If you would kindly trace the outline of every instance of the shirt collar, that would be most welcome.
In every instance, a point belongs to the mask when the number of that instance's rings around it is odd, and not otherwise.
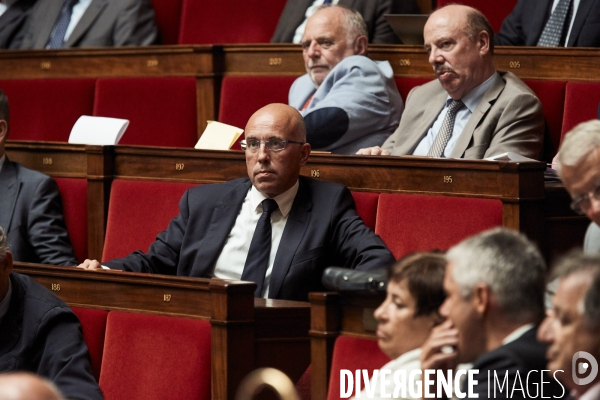
[[[8,281],[9,282],[8,286],[8,290],[6,296],[0,302],[0,321],[1,321],[8,311],[9,306],[12,293],[12,285],[10,277]]]
[[[3,154],[1,158],[0,156],[0,173],[1,171],[3,166],[6,158],[6,157],[5,153],[4,156]]]
[[[295,197],[298,191],[299,186],[299,182],[298,181],[289,189],[285,192],[275,197],[274,199],[277,203],[281,213],[284,218],[288,215],[290,211]],[[262,201],[270,197],[262,193],[253,185],[250,191],[250,198],[252,209],[258,213],[263,211],[258,211],[258,206],[261,205]]]
[[[497,74],[496,72],[485,81],[467,93],[461,100],[472,114],[476,108],[479,104],[481,100],[485,93],[489,90],[492,85]],[[448,96],[448,100],[452,100],[450,96]],[[447,104],[449,104],[448,101],[447,99]]]
[[[524,334],[531,329],[534,328],[535,324],[531,323],[529,323],[518,328],[511,333],[507,336],[505,338],[502,342],[503,346],[514,341],[518,339]]]

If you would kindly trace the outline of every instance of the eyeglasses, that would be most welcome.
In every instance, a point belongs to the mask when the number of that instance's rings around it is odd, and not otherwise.
[[[292,140],[287,140],[276,138],[269,138],[271,139],[261,140],[256,139],[242,140],[240,144],[242,149],[242,150],[254,153],[260,149],[261,143],[264,143],[266,150],[277,152],[281,151],[285,149],[287,144],[291,143],[303,145],[305,142],[294,141]]]
[[[577,213],[581,215],[586,213],[590,209],[591,205],[591,201],[592,199],[597,201],[600,200],[600,184],[587,194],[583,194],[572,200],[570,204],[571,209]]]

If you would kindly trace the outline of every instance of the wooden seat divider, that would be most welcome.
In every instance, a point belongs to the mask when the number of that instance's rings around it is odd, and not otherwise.
[[[233,399],[237,388],[242,378],[255,368],[269,366],[279,368],[296,381],[309,364],[309,340],[308,336],[310,307],[308,303],[276,300],[253,299],[255,284],[247,282],[197,278],[175,277],[114,271],[91,271],[16,262],[14,270],[19,273],[26,274],[53,292],[72,307],[111,310],[208,320],[211,326],[212,399]],[[280,357],[285,352],[286,357]]]

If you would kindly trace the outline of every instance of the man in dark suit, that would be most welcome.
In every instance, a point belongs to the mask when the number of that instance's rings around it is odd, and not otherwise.
[[[56,183],[49,177],[39,172],[28,169],[17,163],[11,162],[5,154],[5,146],[9,130],[9,110],[8,101],[4,92],[0,88],[0,224],[6,231],[11,252],[16,261],[73,266],[78,264],[71,246],[62,213],[62,208],[60,196]]]
[[[448,296],[440,308],[440,314],[448,320],[434,329],[422,349],[422,369],[452,370],[459,364],[473,363],[472,369],[477,370],[472,381],[478,381],[472,387],[472,392],[480,398],[538,398],[541,384],[545,396],[560,398],[565,394],[559,383],[550,376],[541,375],[545,367],[545,356],[546,346],[536,340],[536,326],[544,317],[545,264],[541,254],[527,238],[517,232],[501,228],[497,228],[466,239],[448,251],[444,288]],[[464,384],[462,392],[467,391]]]
[[[552,300],[553,306],[538,331],[539,340],[549,343],[547,354],[548,363],[547,368],[561,380],[574,398],[581,400],[596,400],[600,398],[600,376],[598,364],[600,360],[600,255],[585,255],[577,250],[564,257],[553,269],[553,281],[558,279],[558,285]]]
[[[124,258],[105,263],[108,267],[130,271],[159,273],[183,276],[241,279],[258,283],[255,296],[306,301],[309,291],[322,290],[321,275],[326,267],[333,265],[359,269],[385,268],[395,260],[379,237],[367,227],[356,213],[352,196],[346,187],[338,184],[314,180],[299,176],[301,166],[307,162],[311,148],[306,141],[306,130],[301,114],[292,107],[281,104],[271,104],[257,111],[247,123],[245,149],[248,177],[220,184],[198,186],[187,191],[180,202],[180,213],[158,237],[146,254],[135,252]],[[260,271],[256,272],[255,242],[265,245]],[[101,268],[97,261],[86,260],[80,267],[91,269]],[[265,229],[269,230],[267,237],[256,238]],[[269,220],[268,228],[260,223]]]
[[[558,8],[559,0],[519,0],[512,12],[503,22],[501,29],[496,36],[496,44],[501,45],[522,46],[553,45],[540,43],[540,39],[551,15]],[[562,23],[559,41],[555,46],[578,47],[600,47],[600,0],[582,0],[578,2],[574,0],[569,0],[569,9]]]
[[[419,14],[420,10],[415,0],[340,0],[336,4],[342,5],[359,12],[363,17],[366,23],[370,43],[388,43],[392,44],[402,43],[384,18],[384,14]],[[306,21],[323,1],[305,0],[288,0],[281,15],[271,42],[300,43]],[[332,3],[330,0],[325,3]]]
[[[26,25],[23,30],[23,36],[20,48],[26,49],[120,46],[140,46],[156,44],[158,35],[151,0],[45,0],[38,2],[32,11]]]
[[[57,386],[68,399],[94,400],[103,398],[92,372],[87,347],[83,337],[79,321],[66,304],[51,292],[27,276],[12,272],[12,256],[8,249],[7,237],[0,226],[0,373],[20,371],[27,371],[48,379]]]
[[[17,39],[21,30],[25,24],[30,11],[37,0],[17,0],[17,1],[9,5],[0,16],[0,48],[4,49],[9,48],[19,48],[20,44],[20,40]]]

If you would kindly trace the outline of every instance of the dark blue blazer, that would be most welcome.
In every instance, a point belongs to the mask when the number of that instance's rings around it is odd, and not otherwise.
[[[501,29],[495,36],[495,41],[497,45],[530,46],[536,46],[551,11],[553,0],[519,0],[512,12],[503,22]],[[581,0],[575,17],[567,47],[600,47],[600,0]]]
[[[342,185],[299,177],[299,188],[287,221],[275,259],[269,289],[269,297],[293,300],[307,300],[308,292],[322,290],[321,277],[324,269],[332,265],[365,270],[387,268],[394,260],[390,252],[378,236],[367,227],[356,213],[352,196],[348,189]],[[249,179],[245,178],[220,184],[199,186],[188,190],[179,203],[180,213],[170,223],[167,229],[158,235],[146,254],[137,251],[122,259],[114,260],[105,264],[110,268],[132,271],[196,277],[210,277],[219,256],[232,229],[251,184]]]
[[[78,265],[67,232],[62,212],[62,205],[58,188],[55,181],[42,173],[28,169],[17,163],[9,161],[7,157],[0,173],[0,225],[4,230],[8,238],[9,250],[13,255],[15,261],[71,266]]]
[[[10,275],[12,294],[8,312],[0,322],[0,373],[19,371],[28,371],[46,378],[53,382],[68,399],[94,400],[103,398],[92,372],[89,360],[88,349],[82,335],[79,320],[66,304],[52,293],[27,276],[14,272]]]

